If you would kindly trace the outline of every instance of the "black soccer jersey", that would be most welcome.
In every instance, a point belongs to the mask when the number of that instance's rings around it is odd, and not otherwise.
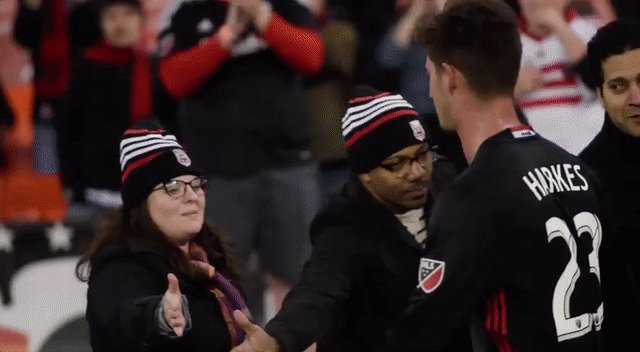
[[[600,288],[598,252],[603,236],[598,185],[583,162],[522,125],[494,135],[482,144],[469,168],[442,194],[433,211],[428,231],[427,252],[420,265],[417,290],[408,309],[390,335],[390,350],[436,351],[446,341],[451,331],[463,322],[471,319],[472,335],[477,351],[599,351],[600,329],[604,316]]]

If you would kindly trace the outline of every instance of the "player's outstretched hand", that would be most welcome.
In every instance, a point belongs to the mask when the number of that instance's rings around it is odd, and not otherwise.
[[[247,316],[240,311],[238,310],[233,312],[234,318],[238,324],[242,327],[246,334],[245,340],[239,345],[234,348],[231,352],[276,352],[280,351],[280,347],[277,341],[269,335],[259,326],[251,322]]]

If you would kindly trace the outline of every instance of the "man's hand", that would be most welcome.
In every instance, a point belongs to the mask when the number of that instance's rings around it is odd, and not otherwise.
[[[277,341],[269,335],[259,326],[250,321],[245,314],[238,310],[233,312],[234,318],[238,324],[242,327],[246,334],[244,342],[234,348],[231,352],[276,352],[280,351],[280,347]]]
[[[178,283],[178,279],[175,275],[170,273],[167,277],[168,279],[168,288],[162,299],[163,311],[164,319],[168,326],[172,328],[175,334],[180,337],[183,335],[186,322],[183,312],[182,298]]]
[[[259,32],[263,32],[266,28],[271,18],[272,12],[270,4],[263,0],[230,0],[231,4],[236,6],[250,18],[255,27]]]
[[[220,28],[217,33],[218,38],[221,44],[224,48],[231,49],[238,39],[244,34],[248,27],[251,20],[247,14],[237,6],[233,4],[230,4],[227,11],[225,23]]]

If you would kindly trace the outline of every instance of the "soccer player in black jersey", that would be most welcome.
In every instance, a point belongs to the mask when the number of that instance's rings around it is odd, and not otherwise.
[[[600,291],[599,248],[603,235],[599,187],[585,165],[575,157],[518,122],[512,96],[521,58],[521,47],[515,14],[500,0],[450,1],[443,12],[417,32],[418,37],[428,53],[427,65],[431,90],[441,127],[458,132],[469,167],[440,195],[430,219],[425,256],[421,259],[417,289],[408,308],[388,335],[388,349],[394,351],[438,351],[446,342],[454,329],[468,320],[471,324],[471,334],[476,351],[600,351],[600,328],[605,317]]]

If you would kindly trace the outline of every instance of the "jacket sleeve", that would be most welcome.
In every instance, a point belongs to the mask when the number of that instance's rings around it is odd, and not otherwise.
[[[105,264],[99,272],[89,278],[88,307],[87,317],[90,324],[100,328],[100,333],[105,335],[97,337],[101,340],[108,341],[118,350],[153,350],[156,345],[168,343],[172,340],[171,336],[162,333],[157,321],[156,312],[158,306],[166,289],[166,285],[162,286],[157,279],[157,273],[152,272],[148,267],[133,260],[115,259]]]
[[[161,62],[159,71],[161,81],[172,96],[178,98],[183,98],[193,93],[214,73],[218,70],[221,66],[230,56],[230,52],[226,49],[222,47],[215,34],[207,39],[201,44],[171,55],[165,58]],[[199,63],[194,66],[194,62]]]
[[[319,233],[313,241],[313,248],[311,257],[304,267],[300,281],[289,293],[283,303],[281,311],[265,326],[266,332],[278,340],[287,352],[302,351],[322,336],[333,323],[349,295],[359,272],[358,244],[355,236],[343,227],[330,227]]]
[[[273,12],[271,19],[262,36],[269,44],[273,51],[293,70],[301,74],[308,75],[312,75],[318,72],[321,68],[324,62],[324,43],[319,33],[312,29],[294,25],[287,21],[277,13]]]
[[[18,13],[14,22],[13,35],[15,41],[22,46],[30,50],[34,51],[38,45],[42,34],[43,24],[43,16],[41,11],[36,11],[28,9],[20,0],[19,4]]]
[[[222,47],[215,32],[209,37],[201,41],[190,25],[193,20],[192,15],[194,11],[205,11],[209,9],[200,2],[182,2],[174,13],[166,14],[166,27],[161,30],[159,38],[159,44],[161,60],[159,68],[159,77],[167,92],[175,98],[183,98],[193,93],[216,72],[231,55],[230,51]]]
[[[463,202],[454,200],[449,189],[442,194],[431,219],[446,217],[445,221],[433,224],[428,231],[430,235],[426,243],[427,251],[421,260],[420,271],[425,274],[411,298],[408,307],[392,326],[388,334],[387,344],[390,350],[415,351],[440,351],[468,323],[473,311],[489,292],[492,286],[490,273],[496,270],[492,262],[493,240],[486,235],[490,232],[481,219],[477,212],[479,204],[468,198]],[[441,282],[435,273],[440,270]]]

